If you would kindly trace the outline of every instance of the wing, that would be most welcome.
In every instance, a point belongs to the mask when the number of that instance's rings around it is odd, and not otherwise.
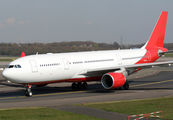
[[[120,68],[125,68],[127,71],[130,70],[134,71],[139,68],[142,69],[151,68],[155,66],[167,67],[172,65],[173,63],[173,61],[162,61],[164,62],[159,62],[145,63],[141,64],[127,65],[122,65],[114,67],[110,67],[104,68],[106,67],[99,68],[89,69],[85,69],[79,72],[78,75],[82,75],[89,76],[96,75],[101,76],[106,73],[111,72],[112,72],[122,69]],[[129,74],[131,74],[130,71]]]

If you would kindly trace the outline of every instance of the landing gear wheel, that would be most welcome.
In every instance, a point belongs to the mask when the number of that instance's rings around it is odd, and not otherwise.
[[[124,89],[127,90],[129,89],[129,84],[126,82],[124,85]]]
[[[26,91],[25,94],[26,96],[31,97],[32,96],[32,92],[30,91],[31,92]]]
[[[82,89],[82,83],[80,82],[78,82],[77,87],[78,89]]]
[[[83,88],[86,89],[87,89],[87,85],[88,86],[86,82],[83,83]]]
[[[74,81],[71,86],[72,86],[72,89],[76,89],[77,87],[77,85]]]
[[[32,96],[32,92],[30,90],[29,95],[30,98]]]
[[[31,89],[32,85],[27,85],[25,86],[26,88],[25,95],[29,97],[33,96],[32,95],[32,93]]]
[[[29,94],[30,93],[26,91],[25,94],[25,96],[28,96]]]

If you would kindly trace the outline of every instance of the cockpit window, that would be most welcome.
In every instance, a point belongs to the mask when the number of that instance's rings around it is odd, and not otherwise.
[[[18,68],[21,68],[21,65],[17,65]]]
[[[6,67],[8,68],[21,68],[21,65],[10,65],[8,66]]]
[[[13,68],[15,66],[13,65],[9,65],[8,68]]]

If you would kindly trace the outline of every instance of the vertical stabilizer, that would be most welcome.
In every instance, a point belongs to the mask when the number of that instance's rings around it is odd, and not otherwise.
[[[147,49],[155,47],[163,47],[164,43],[164,39],[165,35],[166,27],[168,12],[169,11],[162,11],[162,12],[158,20],[152,33],[149,39],[146,44],[141,48],[143,49]]]

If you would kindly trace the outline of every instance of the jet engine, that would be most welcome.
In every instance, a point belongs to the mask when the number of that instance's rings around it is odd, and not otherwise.
[[[126,78],[128,74],[127,73],[125,69],[121,69],[123,70],[108,73],[104,74],[101,79],[102,86],[106,89],[112,89],[119,88],[124,85],[125,85],[126,81]]]

